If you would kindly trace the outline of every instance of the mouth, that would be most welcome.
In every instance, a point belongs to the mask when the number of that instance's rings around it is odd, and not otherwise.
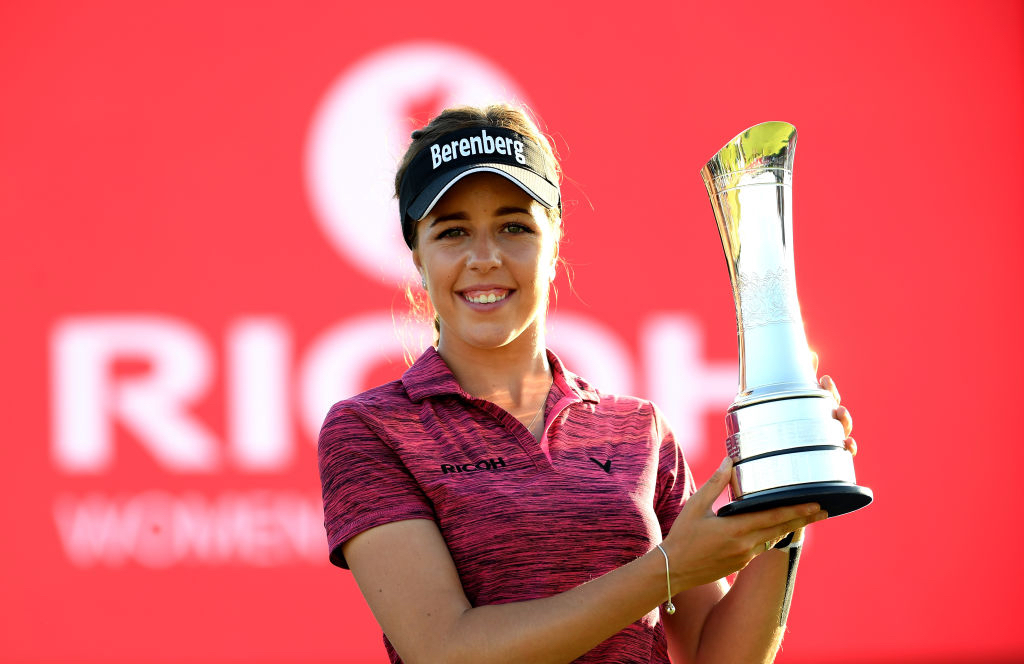
[[[493,287],[475,288],[462,291],[459,294],[468,302],[479,305],[493,304],[503,301],[509,297],[514,291],[505,288]]]

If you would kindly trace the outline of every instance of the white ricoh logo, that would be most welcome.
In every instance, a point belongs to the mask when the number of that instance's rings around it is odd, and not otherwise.
[[[57,535],[69,562],[78,567],[137,565],[157,568],[188,564],[269,566],[322,561],[325,551],[321,503],[313,488],[187,491],[159,487],[159,479],[144,492],[116,491],[107,479],[121,474],[120,446],[130,440],[167,475],[281,474],[293,467],[299,455],[295,424],[312,444],[330,404],[367,388],[370,373],[382,361],[397,362],[403,351],[425,347],[432,331],[420,323],[397,324],[392,309],[341,313],[341,318],[300,348],[289,311],[235,316],[219,331],[179,313],[124,312],[63,316],[50,331],[51,453],[54,470],[77,479],[53,498],[52,511]],[[419,108],[523,99],[505,75],[479,57],[447,44],[417,43],[388,48],[360,61],[333,85],[314,118],[307,148],[307,176],[314,207],[326,234],[347,261],[370,277],[403,282],[412,263],[402,238],[389,183],[411,128],[404,120]],[[662,405],[691,464],[706,452],[704,424],[708,410],[722,412],[735,393],[735,362],[707,359],[701,322],[682,312],[652,312],[636,321],[636,350],[610,325],[589,315],[568,311],[551,315],[547,340],[573,370],[608,392],[639,393]],[[214,425],[195,408],[211,402],[223,404],[223,428]],[[125,359],[146,365],[145,372],[124,374],[114,368]],[[480,150],[491,147],[481,133]]]
[[[437,169],[440,165],[461,157],[473,156],[479,154],[496,154],[514,156],[518,163],[525,165],[526,161],[523,151],[525,145],[520,141],[504,137],[493,137],[488,135],[486,129],[482,129],[480,136],[472,136],[444,144],[435,144],[430,146],[430,152],[432,160],[432,168]]]
[[[414,125],[409,121],[416,108],[430,102],[433,113],[451,105],[484,105],[501,101],[522,102],[526,99],[516,84],[497,66],[474,53],[449,44],[429,42],[414,42],[391,46],[366,56],[347,70],[330,86],[316,111],[308,137],[306,152],[306,180],[315,215],[334,248],[351,264],[372,279],[404,284],[416,276],[400,227],[397,204],[393,197],[393,177]],[[497,152],[498,142],[488,135],[488,145]],[[523,149],[512,145],[513,154]],[[502,141],[502,149],[508,150],[508,144]]]

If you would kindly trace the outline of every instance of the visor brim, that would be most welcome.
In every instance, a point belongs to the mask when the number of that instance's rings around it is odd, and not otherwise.
[[[557,207],[559,203],[559,188],[531,170],[500,163],[480,163],[450,170],[441,174],[424,188],[408,207],[407,214],[413,221],[419,221],[427,215],[450,188],[463,178],[474,173],[489,172],[502,176],[514,183],[544,207],[549,209]]]

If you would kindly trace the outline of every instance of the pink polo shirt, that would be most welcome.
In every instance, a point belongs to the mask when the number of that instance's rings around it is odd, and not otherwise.
[[[331,563],[346,568],[341,545],[358,533],[383,524],[409,518],[435,521],[447,544],[470,603],[475,606],[537,599],[565,591],[640,557],[661,541],[694,488],[691,474],[662,414],[650,401],[603,394],[567,370],[553,353],[548,352],[554,380],[545,408],[545,432],[540,444],[516,418],[495,404],[465,394],[436,350],[429,347],[401,378],[333,405],[319,437],[319,462]],[[580,662],[668,662],[663,628],[657,608],[576,661]],[[392,662],[401,662],[386,637],[384,642]]]

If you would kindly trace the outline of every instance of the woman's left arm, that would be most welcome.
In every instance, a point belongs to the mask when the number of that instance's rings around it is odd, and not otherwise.
[[[677,596],[675,604],[702,607],[698,610],[686,612],[686,622],[674,619],[684,612],[669,616],[663,612],[672,661],[676,663],[698,664],[713,663],[759,664],[773,662],[786,627],[780,621],[784,601],[788,564],[788,551],[772,549],[752,560],[737,576],[731,587],[725,580],[686,591]],[[703,622],[698,621],[703,613]]]
[[[689,589],[677,595],[674,603],[688,609],[669,616],[662,610],[672,661],[677,663],[702,664],[706,663],[723,664],[735,662],[739,664],[768,663],[773,661],[784,635],[785,625],[781,620],[786,597],[790,550],[771,549],[752,560],[737,576],[731,587],[726,580]],[[856,443],[851,436],[853,418],[845,407],[839,406],[833,414],[844,425],[846,449],[854,456],[857,452]],[[841,400],[833,380],[827,375],[820,380],[821,386],[832,393],[838,405]],[[794,541],[802,541],[802,529],[794,534]]]

